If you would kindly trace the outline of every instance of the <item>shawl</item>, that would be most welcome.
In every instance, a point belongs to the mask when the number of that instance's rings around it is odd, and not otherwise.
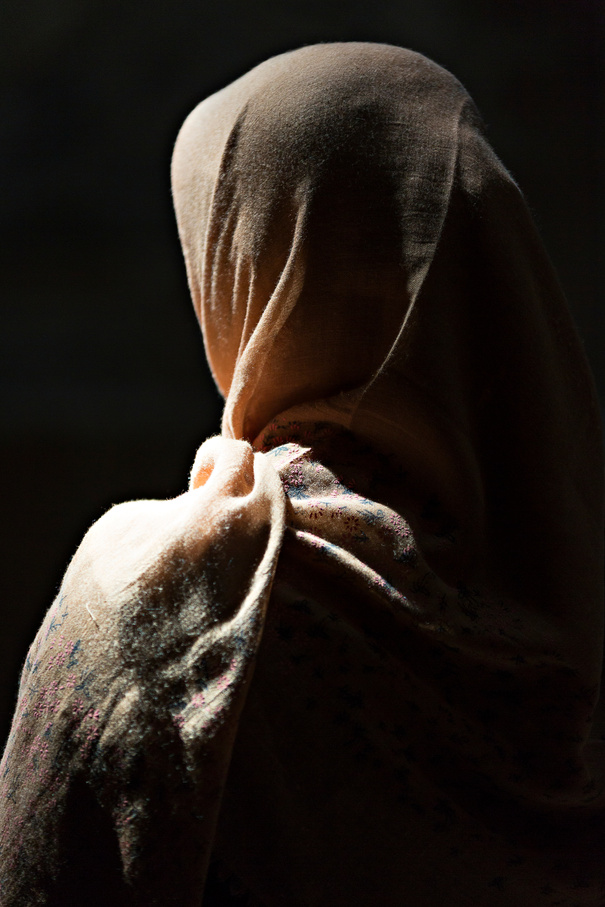
[[[226,400],[221,435],[201,445],[187,492],[174,500],[132,502],[114,507],[86,534],[28,655],[0,777],[0,891],[3,904],[213,905],[215,877],[235,877],[249,902],[271,907],[519,905],[598,907],[605,900],[605,746],[591,730],[599,695],[603,628],[603,459],[596,393],[565,302],[518,188],[490,148],[473,102],[452,75],[416,53],[387,45],[349,43],[312,46],[271,59],[196,107],[179,134],[173,159],[173,193],[189,283],[213,375]],[[203,896],[210,859],[214,872]]]

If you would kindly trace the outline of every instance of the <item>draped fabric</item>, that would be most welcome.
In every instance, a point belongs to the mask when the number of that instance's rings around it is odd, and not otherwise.
[[[87,903],[200,905],[209,861],[263,907],[338,907],[346,905],[602,905],[605,899],[605,746],[591,731],[599,693],[603,628],[603,461],[597,405],[591,377],[559,287],[517,186],[488,145],[473,102],[452,75],[415,53],[391,46],[353,43],[312,46],[271,59],[199,105],[184,123],[172,158],[175,207],[192,296],[216,383],[226,399],[221,437],[204,443],[195,461],[189,492],[169,502],[133,502],[113,509],[87,534],[29,654],[1,776],[0,891],[6,905]]]
[[[221,791],[254,654],[257,647],[283,531],[284,497],[277,475],[265,459],[242,442],[212,439],[198,453],[189,492],[170,501],[135,501],[115,507],[89,530],[68,569],[58,597],[45,618],[24,666],[16,713],[1,767],[1,905],[169,905],[200,904]]]

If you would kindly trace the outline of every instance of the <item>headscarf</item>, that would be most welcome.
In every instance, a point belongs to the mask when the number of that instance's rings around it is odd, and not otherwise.
[[[253,441],[274,417],[293,407],[292,417],[337,422],[387,452],[414,475],[414,484],[442,501],[458,525],[468,571],[479,572],[497,593],[532,600],[532,607],[574,622],[573,645],[583,647],[577,658],[594,678],[600,655],[599,598],[602,569],[602,458],[598,411],[592,381],[562,294],[519,190],[486,141],[472,100],[454,77],[417,53],[384,45],[350,43],[313,46],[271,59],[198,106],[183,124],[172,161],[175,205],[194,305],[202,326],[208,360],[225,400],[223,436]]]
[[[455,78],[418,54],[389,46],[351,43],[310,47],[271,59],[195,108],[180,132],[173,161],[174,199],[191,291],[213,373],[226,401],[221,437],[201,446],[188,493],[173,501],[132,503],[115,508],[86,535],[30,653],[3,768],[2,902],[17,907],[27,891],[53,905],[90,895],[115,904],[200,904],[210,856],[264,907],[469,904],[600,905],[603,895],[603,753],[589,734],[599,686],[602,644],[603,462],[594,387],[562,295],[518,189],[489,147],[473,103]],[[80,837],[92,821],[100,830],[95,856],[86,863]]]

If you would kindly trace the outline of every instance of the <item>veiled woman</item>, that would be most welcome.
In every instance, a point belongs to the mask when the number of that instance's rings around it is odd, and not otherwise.
[[[486,142],[474,105],[456,79],[423,57],[395,47],[353,43],[309,47],[270,60],[196,107],[179,134],[172,167],[175,203],[191,291],[214,377],[225,399],[222,434],[200,447],[187,493],[173,500],[132,502],[114,508],[86,534],[29,654],[2,769],[1,904],[210,905],[235,897],[269,907],[603,905],[605,897],[603,744],[590,737],[601,672],[603,597],[603,457],[594,388],[564,300],[519,191]]]

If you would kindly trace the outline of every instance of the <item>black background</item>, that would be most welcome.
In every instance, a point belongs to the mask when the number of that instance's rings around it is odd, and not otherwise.
[[[305,0],[5,0],[0,7],[1,304],[3,329],[0,344],[2,518],[1,533],[0,742],[14,703],[18,671],[36,627],[56,591],[66,565],[85,529],[111,504],[131,497],[162,497],[182,492],[196,447],[218,427],[221,406],[205,365],[202,343],[190,305],[171,206],[168,170],[172,146],[182,119],[198,101],[270,55],[308,43],[331,40],[372,40],[410,46],[452,70],[472,93],[486,121],[493,146],[522,186],[569,298],[601,392],[605,400],[603,280],[603,43],[605,7],[599,0]]]

